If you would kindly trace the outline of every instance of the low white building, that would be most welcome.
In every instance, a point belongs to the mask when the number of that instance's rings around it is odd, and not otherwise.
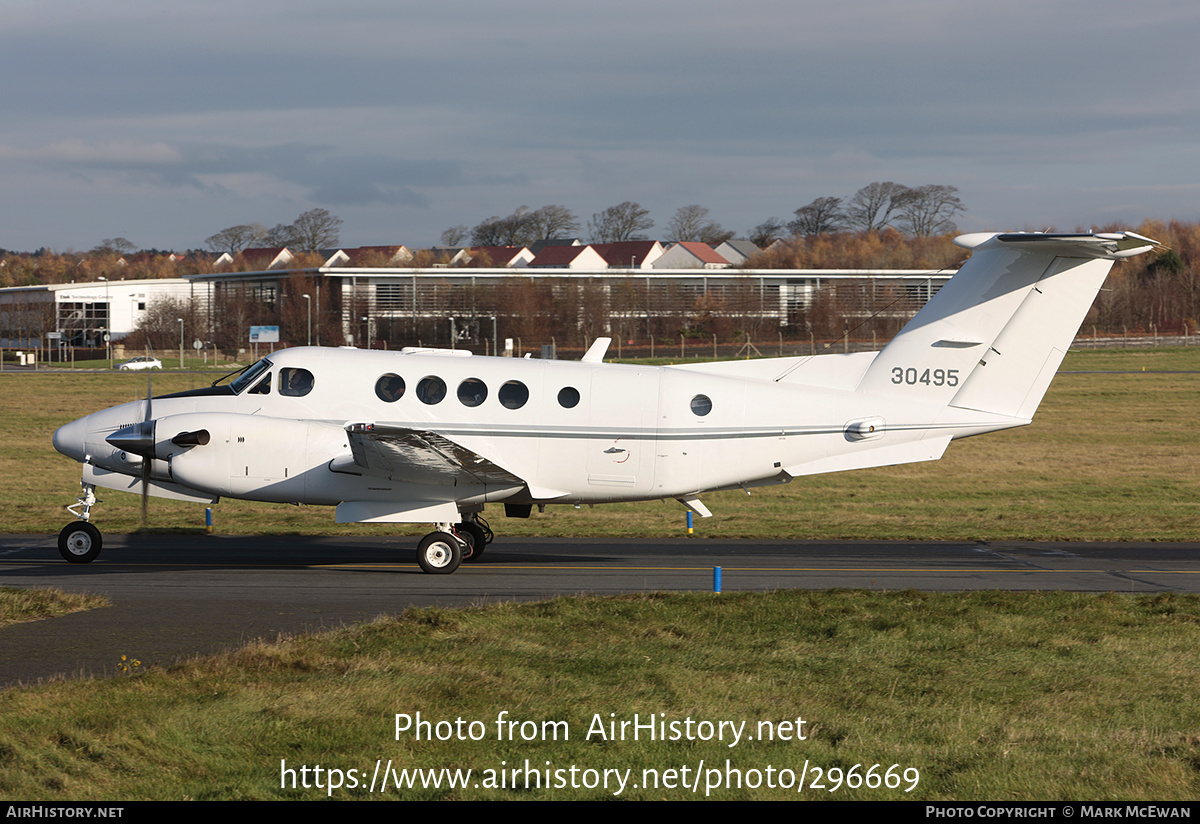
[[[88,348],[104,348],[106,333],[115,342],[132,333],[152,302],[164,298],[187,300],[194,297],[207,297],[209,283],[189,278],[112,280],[17,287],[0,289],[0,346],[7,348],[36,348],[46,345],[46,340],[59,341],[60,345]]]

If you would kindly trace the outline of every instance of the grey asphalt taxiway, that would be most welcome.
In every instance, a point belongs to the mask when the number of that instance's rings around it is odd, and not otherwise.
[[[1200,543],[869,542],[717,540],[699,538],[662,540],[497,538],[480,560],[447,577],[423,574],[415,562],[416,538],[270,536],[106,535],[104,553],[92,565],[69,565],[58,553],[56,536],[0,535],[0,585],[55,588],[106,595],[112,607],[0,628],[0,687],[60,677],[112,675],[123,654],[148,666],[238,646],[251,640],[335,628],[418,605],[470,606],[505,600],[530,600],[582,593],[608,594],[655,590],[712,592],[714,566],[722,567],[723,591],[849,588],[939,591],[987,589],[1141,592],[1200,592]]]

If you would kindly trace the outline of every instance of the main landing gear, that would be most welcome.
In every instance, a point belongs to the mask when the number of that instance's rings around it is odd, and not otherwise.
[[[487,544],[493,540],[494,534],[485,520],[477,514],[466,516],[463,522],[453,525],[446,523],[438,524],[438,529],[423,538],[418,547],[418,562],[424,572],[432,574],[451,574],[464,562],[474,562],[480,558]]]
[[[59,533],[58,544],[60,554],[70,563],[84,564],[89,563],[99,556],[102,548],[102,538],[98,529],[89,522],[91,509],[98,501],[94,494],[94,485],[82,483],[83,491],[74,505],[66,508],[80,519],[67,525]]]

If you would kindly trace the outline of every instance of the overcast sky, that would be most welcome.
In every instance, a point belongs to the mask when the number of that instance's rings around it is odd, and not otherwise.
[[[784,218],[819,196],[849,196],[870,181],[954,185],[969,210],[958,221],[961,230],[1059,228],[1154,218],[1200,220],[1200,5],[1193,0],[1101,1],[850,0],[839,4],[777,0],[611,0],[578,4],[569,0],[373,0],[162,3],[158,0],[0,0],[0,248],[87,250],[106,238],[124,237],[141,247],[199,249],[206,237],[230,225],[291,223],[300,213],[321,206],[343,219],[341,245],[431,245],[448,226],[547,204],[566,205],[582,219],[627,199],[649,208],[659,237],[678,207],[696,202],[740,236],[769,216]]]

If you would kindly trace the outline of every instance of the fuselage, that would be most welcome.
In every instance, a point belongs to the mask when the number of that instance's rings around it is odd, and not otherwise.
[[[930,458],[937,458],[951,434],[936,425],[940,407],[889,400],[885,412],[878,399],[850,390],[795,382],[805,358],[779,361],[789,380],[767,379],[761,364],[751,377],[668,367],[324,348],[283,349],[254,365],[232,385],[154,398],[151,413],[155,422],[153,480],[212,495],[258,500],[334,505],[348,501],[453,501],[473,505],[496,500],[521,503],[590,503],[693,496],[707,490],[779,482],[881,447],[909,450],[934,434]],[[355,471],[348,426],[367,422],[438,434],[526,482],[490,490],[408,473],[398,478]],[[105,439],[147,417],[146,402],[139,401],[97,412],[60,429],[54,437],[57,450],[100,469],[140,477],[142,459]],[[203,446],[173,443],[180,433],[204,429],[212,438]],[[854,430],[855,421],[877,421],[880,426]]]

